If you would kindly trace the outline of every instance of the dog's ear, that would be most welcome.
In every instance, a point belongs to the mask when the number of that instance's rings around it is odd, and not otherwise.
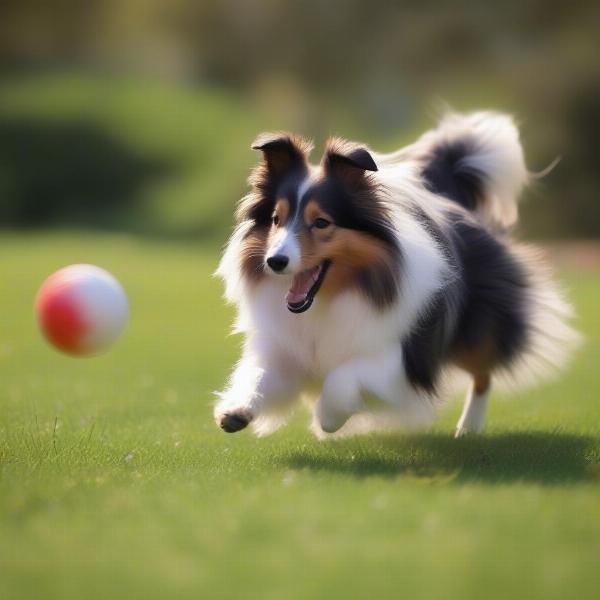
[[[307,158],[312,148],[311,143],[296,135],[281,133],[263,133],[258,136],[251,146],[252,149],[262,151],[269,174],[274,175],[280,175],[291,169],[304,166],[306,165]]]
[[[337,138],[333,138],[327,142],[326,151],[322,161],[323,168],[328,174],[338,178],[351,185],[355,185],[365,180],[366,172],[373,172],[379,169],[367,148],[363,146]]]
[[[312,148],[311,143],[298,136],[286,133],[263,133],[258,136],[251,146],[252,149],[259,150],[263,153],[263,161],[254,167],[249,177],[248,181],[254,192],[246,196],[238,206],[237,215],[238,222],[249,220],[262,224],[266,224],[270,222],[275,196],[279,185],[287,174],[295,171],[299,173],[308,173],[308,167],[307,158]]]

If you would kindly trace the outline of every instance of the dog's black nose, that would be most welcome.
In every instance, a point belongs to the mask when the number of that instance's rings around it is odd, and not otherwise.
[[[284,255],[277,255],[267,258],[267,263],[272,270],[276,272],[280,272],[285,269],[289,262],[289,258]]]

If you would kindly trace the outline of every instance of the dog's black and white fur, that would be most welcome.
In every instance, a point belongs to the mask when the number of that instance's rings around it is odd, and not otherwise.
[[[473,379],[456,435],[483,430],[491,377],[506,375],[519,382],[527,372],[537,376],[563,365],[578,337],[568,324],[572,313],[534,250],[514,242],[507,232],[517,218],[517,199],[528,178],[517,128],[508,116],[489,112],[466,115],[450,114],[412,145],[390,155],[376,154],[363,145],[331,139],[319,166],[309,165],[310,143],[289,134],[262,134],[252,146],[264,155],[250,179],[252,190],[239,204],[237,226],[217,271],[226,282],[226,298],[238,307],[237,331],[245,333],[244,352],[214,410],[217,423],[227,432],[239,431],[251,422],[258,433],[267,433],[279,425],[293,401],[302,395],[314,396],[314,426],[316,433],[349,432],[398,423],[409,425],[430,421],[444,388],[445,375],[458,367]]]

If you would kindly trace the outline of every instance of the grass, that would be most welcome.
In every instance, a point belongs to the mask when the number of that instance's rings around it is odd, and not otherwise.
[[[588,343],[567,375],[549,386],[492,402],[487,435],[455,441],[451,436],[461,405],[450,403],[431,432],[411,435],[385,435],[318,443],[306,430],[306,413],[271,438],[257,440],[246,432],[231,437],[218,431],[211,420],[211,391],[221,386],[238,352],[239,340],[226,336],[232,314],[220,301],[220,285],[210,277],[217,255],[196,244],[151,242],[128,237],[67,234],[4,235],[0,241],[0,558],[0,597],[4,599],[183,598],[349,598],[406,596],[416,598],[593,598],[600,585],[600,418],[598,370],[600,347],[600,276],[592,273],[564,273],[576,302]],[[53,351],[41,340],[32,317],[32,301],[37,288],[49,271],[82,260],[109,268],[126,286],[132,305],[132,320],[126,335],[108,355],[76,361]]]

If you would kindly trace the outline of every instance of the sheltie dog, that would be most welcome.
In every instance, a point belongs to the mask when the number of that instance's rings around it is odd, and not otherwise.
[[[242,355],[215,407],[215,420],[225,432],[236,432],[251,424],[259,435],[269,433],[283,423],[292,405],[302,394],[313,398],[313,428],[318,435],[336,432],[347,433],[397,425],[414,426],[430,422],[441,399],[448,394],[447,375],[458,368],[468,374],[471,384],[455,436],[483,431],[492,378],[506,376],[519,384],[528,375],[539,376],[563,366],[578,338],[569,324],[572,313],[535,249],[514,242],[508,232],[517,219],[517,199],[529,178],[517,129],[509,116],[488,112],[448,115],[414,144],[390,154],[377,154],[364,145],[336,138],[329,140],[319,166],[308,163],[311,143],[287,133],[261,134],[251,146],[264,156],[249,178],[251,192],[239,202],[236,227],[216,272],[226,283],[226,299],[238,308],[235,330],[245,335]]]

